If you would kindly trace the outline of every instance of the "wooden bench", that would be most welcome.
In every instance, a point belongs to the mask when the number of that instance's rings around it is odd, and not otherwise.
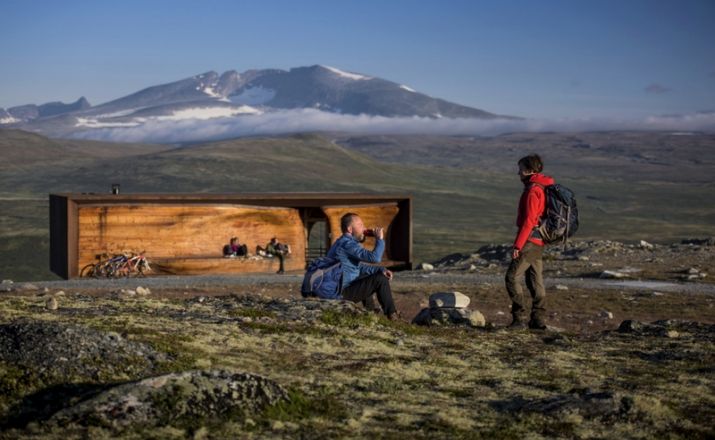
[[[150,274],[159,275],[194,275],[217,274],[262,273],[278,271],[280,266],[278,257],[232,257],[228,258],[221,256],[188,256],[186,257],[161,257],[149,258],[149,263],[152,270]],[[290,255],[285,258],[285,271],[305,270],[305,262],[294,259]]]

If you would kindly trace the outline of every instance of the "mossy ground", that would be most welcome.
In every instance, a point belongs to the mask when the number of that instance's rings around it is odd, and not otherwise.
[[[283,319],[280,313],[266,306],[270,299],[265,297],[243,309],[235,296],[218,296],[204,302],[156,295],[146,298],[128,299],[70,294],[61,299],[58,311],[45,311],[41,297],[17,294],[0,297],[0,320],[5,322],[20,318],[69,322],[118,333],[127,339],[146,342],[172,356],[158,368],[163,372],[218,368],[261,374],[289,388],[292,400],[267,409],[258,419],[241,422],[231,419],[206,421],[204,425],[186,425],[126,433],[127,438],[166,438],[190,436],[263,438],[273,436],[324,438],[351,437],[406,438],[499,438],[552,437],[575,438],[707,438],[715,435],[710,422],[715,415],[715,352],[712,333],[704,336],[681,331],[676,334],[643,336],[599,331],[571,331],[557,335],[542,332],[416,327],[369,314],[324,310],[316,320]],[[634,403],[629,413],[604,417],[587,417],[575,411],[556,415],[503,411],[494,402],[541,399],[566,394],[575,389],[607,391],[626,396]],[[17,386],[18,371],[5,363],[0,367],[0,409],[7,410],[26,394],[50,384],[34,383],[26,389]],[[61,438],[69,432],[100,438],[108,434],[100,427],[66,427],[65,431],[44,431],[41,424],[30,424],[30,428],[6,431],[5,435]],[[700,302],[701,311],[709,297],[705,295],[682,300]],[[103,378],[105,382],[135,378]],[[687,318],[698,319],[697,315],[686,312]]]

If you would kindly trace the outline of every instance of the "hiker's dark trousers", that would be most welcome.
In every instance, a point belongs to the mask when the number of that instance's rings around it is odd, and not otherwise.
[[[362,302],[365,307],[371,311],[375,309],[374,298],[373,294],[376,294],[379,303],[386,316],[395,313],[396,309],[394,303],[388,278],[382,273],[377,273],[357,279],[342,290],[341,294],[344,299],[354,302]]]
[[[543,267],[542,256],[544,247],[528,242],[523,248],[518,259],[512,261],[506,273],[505,280],[507,290],[512,302],[512,315],[515,320],[525,320],[526,311],[521,279],[525,278],[526,284],[532,298],[532,304],[531,319],[543,319],[545,312],[545,291],[542,273]]]

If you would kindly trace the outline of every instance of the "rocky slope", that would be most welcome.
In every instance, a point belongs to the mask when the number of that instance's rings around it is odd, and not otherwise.
[[[475,273],[452,271],[444,274],[419,272],[401,275],[393,282],[398,303],[405,312],[407,302],[421,304],[431,292],[457,288],[471,298],[470,307],[484,311],[487,326],[416,326],[387,320],[350,303],[301,299],[297,293],[298,277],[275,283],[256,281],[246,284],[157,285],[141,294],[107,287],[74,288],[68,293],[22,285],[0,295],[0,354],[0,414],[3,438],[123,437],[128,438],[271,438],[275,437],[496,438],[552,437],[573,438],[711,438],[715,433],[709,421],[713,418],[715,293],[645,295],[635,292],[572,286],[569,291],[549,291],[550,323],[567,328],[555,319],[571,314],[583,322],[608,307],[617,315],[598,318],[602,324],[568,328],[563,331],[510,331],[503,328],[506,297],[498,282],[478,282]]]

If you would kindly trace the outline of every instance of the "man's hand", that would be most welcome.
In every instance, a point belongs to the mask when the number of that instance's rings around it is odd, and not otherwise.
[[[384,239],[384,229],[381,227],[377,227],[375,228],[374,229],[376,238],[382,240]]]
[[[519,258],[521,254],[521,253],[520,249],[514,248],[513,247],[512,254],[512,259],[515,260]]]
[[[385,269],[383,272],[383,274],[389,279],[387,280],[392,280],[393,276],[393,273],[389,270]]]

